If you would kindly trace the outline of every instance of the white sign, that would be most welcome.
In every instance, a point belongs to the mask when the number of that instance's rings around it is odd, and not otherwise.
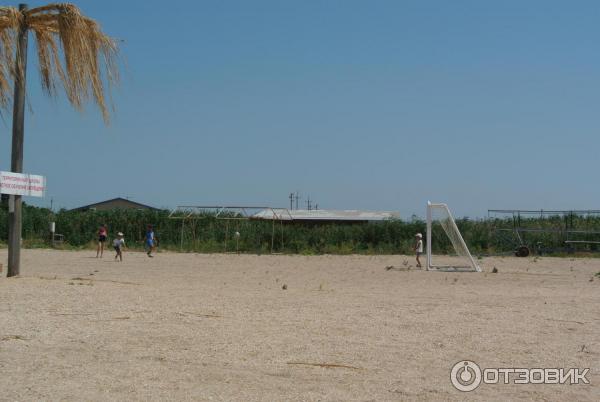
[[[0,193],[7,194],[30,196],[43,197],[46,189],[46,180],[44,176],[0,171]]]

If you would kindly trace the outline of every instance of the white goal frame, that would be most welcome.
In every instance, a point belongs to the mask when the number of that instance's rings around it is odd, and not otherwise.
[[[427,222],[426,245],[427,257],[426,270],[443,271],[464,271],[481,272],[481,269],[475,261],[470,252],[463,238],[447,205],[443,203],[432,203],[428,201],[427,206]],[[432,264],[432,217],[433,219],[432,208],[441,208],[445,210],[448,215],[450,224],[453,231],[455,231],[456,236],[461,245],[466,251],[466,258],[469,260],[471,267],[462,267],[449,265],[441,266],[436,266]]]

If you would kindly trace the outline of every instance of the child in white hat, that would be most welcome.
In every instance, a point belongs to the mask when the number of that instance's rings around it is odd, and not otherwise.
[[[125,246],[125,242],[123,233],[122,232],[118,232],[117,234],[117,238],[113,240],[113,246],[116,252],[115,259],[115,260],[119,259],[122,263],[122,250]]]
[[[414,250],[416,254],[417,267],[422,267],[419,256],[423,253],[423,247],[422,234],[418,232],[415,236],[416,240],[414,248]]]

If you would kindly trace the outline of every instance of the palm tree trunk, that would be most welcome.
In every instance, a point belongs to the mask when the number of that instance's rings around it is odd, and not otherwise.
[[[24,118],[25,104],[26,73],[28,34],[26,22],[23,17],[19,28],[17,52],[15,62],[14,104],[13,113],[12,140],[11,171],[17,173],[22,173],[23,169]],[[20,274],[20,257],[22,222],[22,196],[18,195],[11,195],[9,201],[9,228],[8,251],[8,263],[7,276],[15,276]],[[19,4],[19,10],[23,15],[28,8],[27,4]]]

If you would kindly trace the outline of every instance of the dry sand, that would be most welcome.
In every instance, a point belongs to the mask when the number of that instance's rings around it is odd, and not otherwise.
[[[140,253],[125,253],[123,264],[112,261],[112,252],[97,260],[93,251],[75,252],[25,249],[22,256],[22,277],[0,279],[0,400],[232,400],[245,401],[324,400],[329,401],[368,400],[600,400],[600,277],[590,280],[600,269],[600,259],[540,258],[485,258],[480,261],[485,273],[449,273],[414,271],[412,256],[291,256],[211,255],[160,253],[153,260]],[[537,367],[590,368],[590,385],[482,385],[472,393],[460,393],[450,384],[450,369],[458,360],[471,359],[483,367]],[[6,268],[6,249],[0,252]],[[391,264],[399,269],[385,270]]]

